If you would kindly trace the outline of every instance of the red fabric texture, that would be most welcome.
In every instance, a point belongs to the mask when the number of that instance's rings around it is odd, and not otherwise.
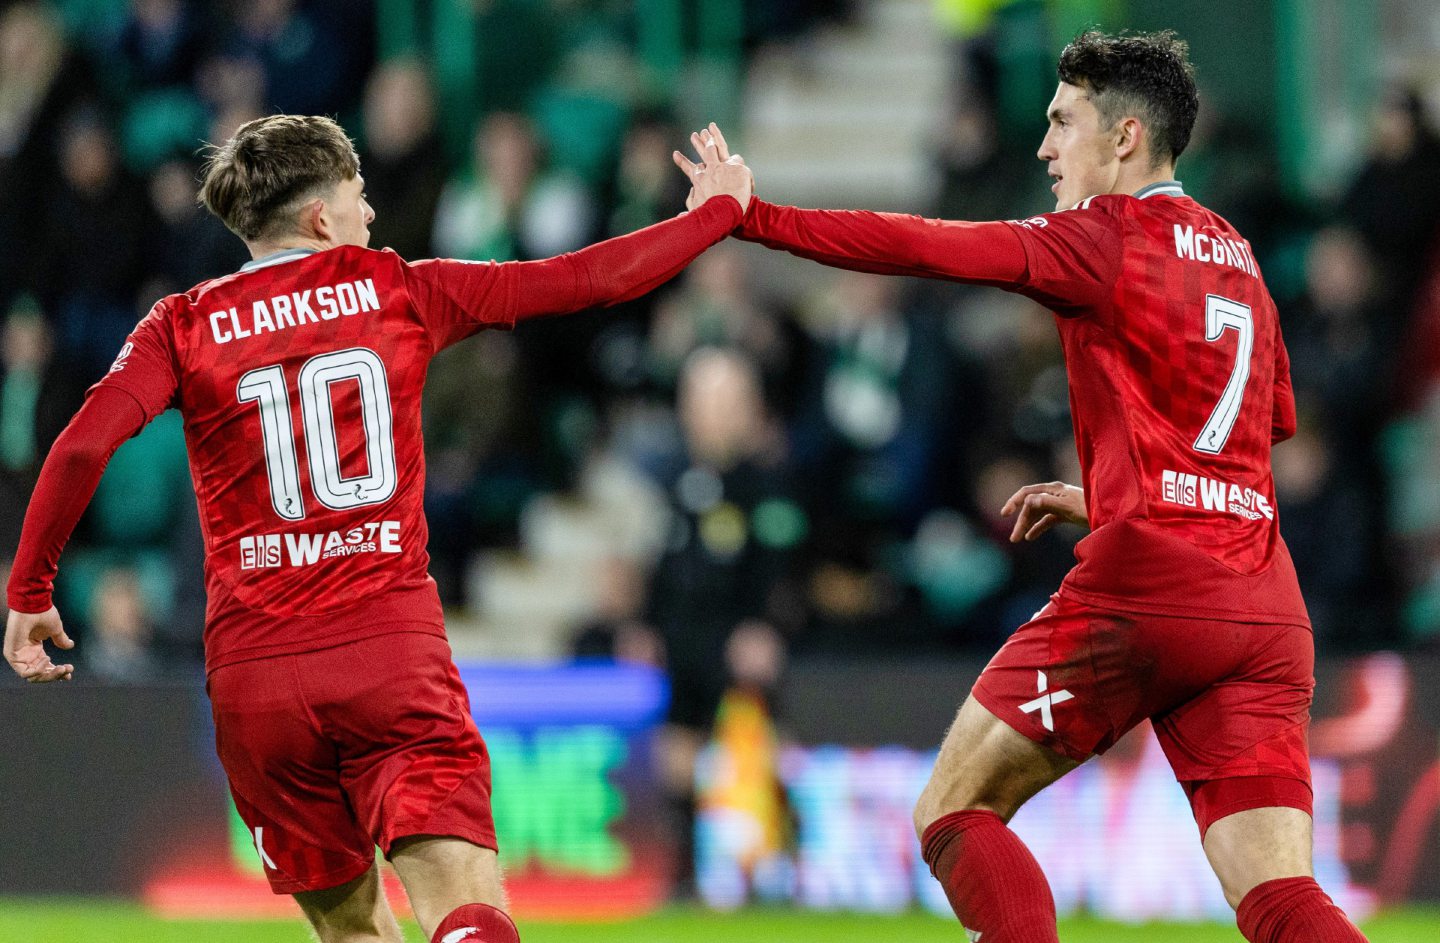
[[[501,910],[487,904],[471,903],[460,907],[450,913],[441,923],[431,938],[431,943],[519,943],[520,937],[513,920]]]
[[[315,651],[236,663],[211,672],[208,685],[219,753],[238,811],[253,838],[259,828],[266,876],[276,894],[339,886],[373,865],[376,844],[387,854],[396,840],[415,835],[450,836],[492,849],[497,847],[491,804],[489,754],[471,715],[468,697],[444,640],[422,632],[401,632]]]
[[[742,217],[738,201],[722,195],[677,218],[557,258],[534,262],[404,261],[392,252],[349,246],[284,257],[162,299],[139,324],[42,471],[10,582],[11,606],[32,612],[48,609],[57,560],[115,445],[172,405],[181,409],[205,544],[207,670],[237,661],[322,648],[339,640],[321,631],[357,638],[389,631],[400,622],[441,624],[440,602],[428,573],[420,394],[434,352],[484,328],[508,328],[520,319],[619,303],[654,288],[732,230]]]
[[[1313,792],[1309,783],[1296,778],[1273,776],[1243,776],[1205,781],[1189,781],[1181,783],[1188,797],[1203,841],[1209,829],[1214,823],[1227,816],[1255,809],[1280,807],[1297,809],[1313,816]]]
[[[947,814],[928,826],[922,838],[922,856],[944,888],[947,897],[962,926],[983,943],[1058,943],[1055,906],[1046,878],[1028,847],[991,811],[964,811]]]
[[[1294,433],[1294,401],[1278,316],[1244,239],[1225,221],[1187,197],[1106,195],[1089,198],[1074,209],[1012,222],[967,223],[858,211],[804,210],[752,201],[739,237],[839,267],[888,274],[916,275],[1000,287],[1029,297],[1055,311],[1066,359],[1077,445],[1092,533],[1077,549],[1077,565],[1064,584],[1073,594],[1128,609],[1281,624],[1309,622],[1278,526],[1270,461],[1271,444]]]
[[[1365,943],[1365,937],[1323,891],[1312,877],[1295,877],[1264,882],[1253,889],[1241,902],[1237,911],[1237,923],[1244,937],[1251,943]]]
[[[132,396],[120,390],[94,389],[50,450],[29,503],[20,543],[14,558],[7,593],[9,609],[35,614],[49,609],[60,554],[94,494],[105,467],[117,448],[143,428],[148,418]]]
[[[1109,749],[1127,732],[1148,718],[1179,782],[1276,775],[1309,786],[1307,735],[1313,691],[1313,636],[1307,626],[1252,626],[1245,623],[1129,613],[1097,608],[1068,597],[1062,589],[1034,619],[1017,629],[985,668],[972,691],[977,700],[1012,729],[1079,762]]]

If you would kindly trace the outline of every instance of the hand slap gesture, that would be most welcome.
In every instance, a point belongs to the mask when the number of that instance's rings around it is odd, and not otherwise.
[[[730,154],[723,135],[717,125],[712,122],[707,129],[691,134],[691,143],[700,162],[693,162],[677,150],[672,153],[672,159],[691,181],[692,187],[686,201],[687,209],[693,210],[714,195],[727,194],[737,199],[743,211],[747,208],[753,192],[753,175],[740,156]]]

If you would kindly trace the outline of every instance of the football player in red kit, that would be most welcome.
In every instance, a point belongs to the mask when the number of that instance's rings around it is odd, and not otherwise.
[[[377,879],[374,847],[392,860],[427,938],[443,943],[511,943],[519,938],[504,908],[491,811],[489,761],[447,644],[436,586],[427,574],[421,394],[429,361],[440,350],[484,328],[509,328],[526,318],[624,302],[663,283],[736,226],[751,195],[749,170],[710,151],[689,212],[635,233],[545,261],[500,263],[405,259],[367,248],[372,217],[352,143],[328,118],[281,115],[249,122],[210,157],[201,194],[205,204],[245,241],[255,259],[235,273],[160,300],[136,328],[48,456],[29,508],[9,585],[5,657],[31,683],[70,679],[74,667],[52,662],[43,643],[71,647],[50,597],[59,555],[115,448],[170,406],[181,410],[206,549],[206,668],[219,752],[235,801],[275,892],[294,894],[323,943],[403,940]]]
[[[1114,37],[1089,31],[1064,49],[1040,156],[1053,179],[1058,211],[1021,221],[970,223],[855,211],[804,210],[752,200],[738,236],[838,267],[996,286],[1028,296],[1054,310],[1066,360],[1084,490],[1057,484],[1024,488],[1005,507],[1019,516],[1015,537],[1036,536],[1061,518],[1089,524],[1092,533],[1077,546],[1077,563],[1047,606],[1011,637],[982,673],[948,733],[914,816],[924,855],[971,938],[986,943],[1052,943],[1057,940],[1054,901],[1035,859],[1006,823],[1027,799],[1149,718],[1192,806],[1206,851],[1246,938],[1257,943],[1326,943],[1364,939],[1311,877],[1311,796],[1306,736],[1313,685],[1313,638],[1288,551],[1279,534],[1270,463],[1270,446],[1294,433],[1295,410],[1276,312],[1245,237],[1185,193],[1173,173],[1197,114],[1198,98],[1186,46],[1171,33]],[[697,148],[726,145],[714,125],[694,137]],[[676,153],[676,163],[691,174],[700,167]]]

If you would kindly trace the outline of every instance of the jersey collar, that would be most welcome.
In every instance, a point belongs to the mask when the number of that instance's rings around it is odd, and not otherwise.
[[[1133,194],[1134,198],[1141,199],[1156,195],[1161,195],[1173,197],[1182,197],[1186,195],[1180,182],[1176,180],[1168,180],[1150,184]]]
[[[255,259],[243,265],[239,271],[244,272],[252,272],[262,268],[285,263],[314,254],[317,250],[305,248],[290,248],[280,250]]]

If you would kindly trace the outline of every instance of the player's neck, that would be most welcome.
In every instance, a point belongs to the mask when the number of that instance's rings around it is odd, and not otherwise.
[[[1111,194],[1132,195],[1156,184],[1176,180],[1174,163],[1166,163],[1156,168],[1140,165],[1133,167],[1122,165]]]
[[[282,238],[266,241],[246,242],[247,249],[251,252],[252,259],[258,259],[281,252],[300,249],[312,251],[324,251],[335,246],[332,242],[318,238],[294,235]]]

